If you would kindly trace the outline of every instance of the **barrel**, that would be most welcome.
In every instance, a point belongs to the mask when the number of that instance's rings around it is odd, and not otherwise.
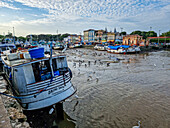
[[[32,59],[35,58],[40,58],[44,57],[44,48],[42,47],[38,47],[40,48],[33,48],[28,50],[30,55]]]

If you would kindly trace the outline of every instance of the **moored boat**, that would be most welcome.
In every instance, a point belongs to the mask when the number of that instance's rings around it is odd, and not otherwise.
[[[19,54],[23,54],[22,60],[19,56],[18,58],[18,53],[13,53],[5,55],[2,56],[2,61],[4,65],[3,68],[4,73],[5,71],[5,77],[7,81],[8,81],[14,96],[25,110],[32,110],[39,109],[50,106],[65,100],[66,99],[73,95],[76,91],[74,87],[71,82],[72,73],[67,64],[66,56],[64,55],[58,55],[54,56],[46,55],[44,53],[44,48],[33,48],[35,49],[30,49],[29,52],[21,53]]]
[[[126,49],[126,53],[128,54],[139,53],[141,51],[140,46],[136,46],[134,45]]]
[[[126,53],[126,52],[125,48],[127,47],[120,45],[118,46],[108,46],[107,52],[111,53],[120,54]]]

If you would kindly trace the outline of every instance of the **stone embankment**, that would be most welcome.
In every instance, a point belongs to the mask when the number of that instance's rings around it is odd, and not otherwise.
[[[5,95],[0,95],[0,128],[29,128],[30,126],[25,115],[23,113],[22,108],[21,110],[20,106],[16,100],[12,98],[4,96]],[[0,92],[1,92],[11,95],[6,89],[7,85],[7,84],[1,75],[0,80]]]

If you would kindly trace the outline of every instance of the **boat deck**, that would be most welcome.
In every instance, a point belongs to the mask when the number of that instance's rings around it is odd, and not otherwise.
[[[37,59],[22,59],[8,60],[7,57],[8,56],[2,55],[1,58],[5,64],[11,67],[16,66],[23,64],[24,64],[37,61],[41,60],[45,60],[50,58],[50,55],[46,54],[45,53],[45,57]],[[53,55],[53,57],[61,57],[66,55]]]

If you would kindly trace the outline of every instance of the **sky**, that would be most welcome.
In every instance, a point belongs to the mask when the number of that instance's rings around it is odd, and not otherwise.
[[[31,34],[62,34],[66,33],[75,34],[83,34],[83,31],[89,29],[103,29],[107,28],[108,31],[114,31],[114,27],[120,33],[121,29],[129,33],[136,30],[144,31],[148,31],[152,30],[158,33],[166,32],[170,30],[170,0],[0,0],[0,35],[6,34],[9,32],[13,32],[13,27],[16,36],[25,36]]]

